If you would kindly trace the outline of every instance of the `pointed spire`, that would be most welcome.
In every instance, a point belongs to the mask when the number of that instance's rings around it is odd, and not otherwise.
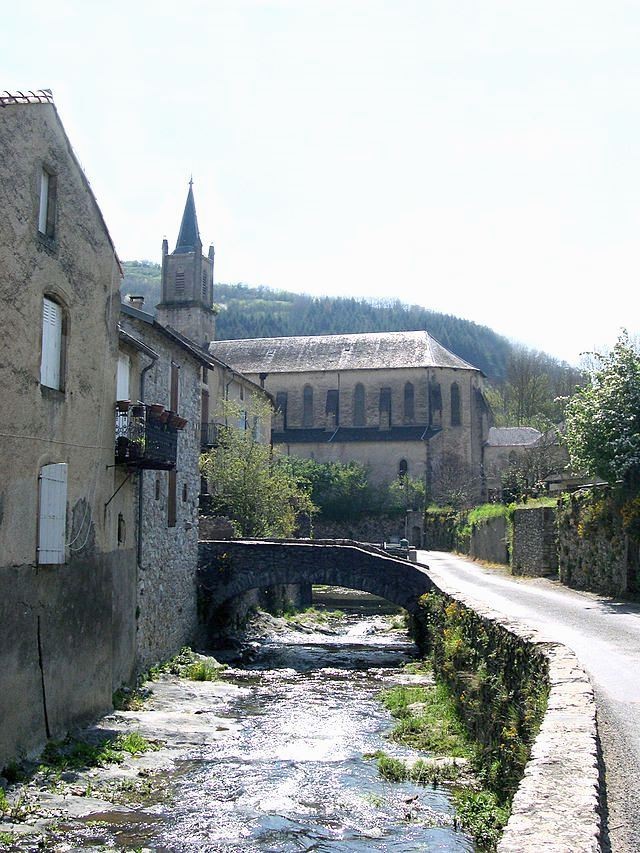
[[[193,186],[193,181],[191,176],[189,183],[189,189],[182,219],[178,238],[174,254],[195,251],[197,246],[201,246],[201,242],[199,232],[192,186]]]

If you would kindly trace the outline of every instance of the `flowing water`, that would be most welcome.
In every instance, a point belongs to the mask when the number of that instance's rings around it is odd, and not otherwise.
[[[389,616],[382,615],[383,601],[359,594],[333,634],[289,631],[259,641],[253,662],[228,672],[228,678],[245,689],[230,699],[223,714],[241,723],[240,728],[183,764],[173,781],[172,805],[102,817],[122,821],[119,832],[114,825],[110,843],[125,849],[143,848],[158,851],[329,851],[349,853],[360,851],[474,851],[474,845],[464,834],[454,829],[453,811],[447,789],[385,782],[378,774],[375,760],[365,756],[381,749],[399,757],[415,757],[415,753],[393,744],[383,737],[393,723],[377,698],[381,689],[408,679],[401,668],[416,652],[404,632],[389,630]],[[338,606],[347,611],[344,599]]]

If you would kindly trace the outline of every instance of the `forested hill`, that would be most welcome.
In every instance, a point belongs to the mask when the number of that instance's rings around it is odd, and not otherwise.
[[[224,339],[392,331],[426,330],[448,349],[484,372],[488,377],[498,380],[505,378],[508,358],[513,350],[510,342],[490,329],[467,320],[404,304],[397,300],[374,301],[344,297],[314,297],[241,284],[223,284],[215,283],[214,297],[220,308],[216,323],[216,339]],[[160,266],[145,262],[123,262],[125,277],[121,289],[123,294],[143,295],[148,309],[160,302]]]

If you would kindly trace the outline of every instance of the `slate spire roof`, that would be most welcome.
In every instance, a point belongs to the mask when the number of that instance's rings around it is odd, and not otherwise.
[[[320,370],[341,370],[383,368],[444,367],[469,370],[478,370],[447,349],[425,331],[394,332],[327,335],[214,341],[209,345],[211,353],[237,370],[246,373],[275,372],[298,372]]]
[[[179,234],[174,254],[190,252],[194,252],[201,243],[198,226],[193,191],[193,182],[190,178],[188,193],[180,228]]]

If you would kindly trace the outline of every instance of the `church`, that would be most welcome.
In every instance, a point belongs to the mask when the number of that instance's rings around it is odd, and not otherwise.
[[[463,485],[470,495],[480,498],[482,490],[482,452],[489,425],[489,411],[482,392],[483,373],[446,349],[425,331],[212,341],[209,352],[265,388],[277,402],[272,432],[272,442],[287,454],[325,461],[357,461],[369,466],[371,481],[388,482],[401,474],[426,482],[429,496],[444,499],[452,487]]]
[[[271,436],[273,444],[287,454],[320,461],[359,462],[368,467],[372,482],[387,483],[402,474],[425,482],[430,499],[443,500],[460,488],[475,501],[483,497],[483,448],[490,425],[490,413],[483,394],[483,373],[447,349],[425,331],[392,332],[215,341],[215,316],[213,308],[213,245],[205,256],[202,252],[191,183],[175,251],[169,255],[165,240],[162,257],[162,301],[157,307],[158,320],[201,346],[207,346],[211,356],[271,395],[275,405]]]

